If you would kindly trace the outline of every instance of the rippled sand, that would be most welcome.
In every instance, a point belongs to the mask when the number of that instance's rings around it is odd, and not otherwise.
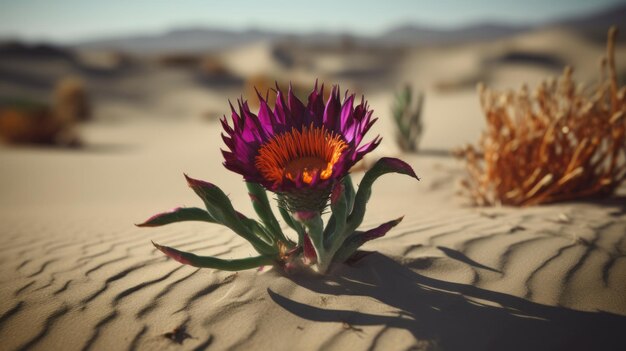
[[[158,211],[181,205],[200,206],[200,202],[186,186],[181,172],[216,183],[229,193],[236,207],[252,215],[243,183],[220,166],[218,125],[196,122],[178,123],[135,121],[121,128],[97,123],[84,131],[94,146],[83,151],[3,148],[0,152],[0,223],[0,349],[77,350],[233,349],[312,350],[569,350],[578,349],[623,350],[626,305],[626,197],[522,209],[466,207],[456,193],[455,183],[462,167],[455,160],[445,157],[405,157],[423,179],[420,183],[399,175],[387,175],[376,184],[364,228],[404,214],[406,219],[385,237],[363,247],[374,252],[352,266],[339,266],[329,278],[286,276],[271,270],[230,273],[179,265],[153,249],[150,240],[203,254],[229,258],[254,254],[246,242],[219,226],[201,223],[176,224],[154,229],[137,228],[133,225]]]

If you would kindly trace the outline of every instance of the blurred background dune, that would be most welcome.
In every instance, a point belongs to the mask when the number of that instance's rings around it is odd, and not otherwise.
[[[391,2],[387,11],[378,3],[362,4],[380,10],[380,18],[375,11],[357,20],[335,12],[352,11],[357,18],[364,9],[342,5],[334,10],[330,3],[313,10],[280,2],[262,5],[240,1],[233,5],[189,5],[187,12],[198,10],[195,16],[159,2],[153,4],[82,4],[70,1],[62,2],[45,17],[46,4],[36,1],[27,1],[19,4],[3,2],[0,25],[0,100],[2,104],[2,136],[8,142],[38,142],[68,144],[64,138],[11,138],[16,123],[5,121],[20,113],[12,104],[17,101],[40,105],[58,111],[58,97],[54,86],[80,82],[81,103],[72,109],[85,109],[89,100],[89,119],[85,111],[74,111],[67,124],[77,124],[88,120],[94,123],[123,123],[139,118],[171,120],[190,119],[213,121],[228,112],[227,100],[242,96],[255,102],[254,86],[264,95],[276,82],[285,87],[291,82],[300,96],[305,97],[315,80],[366,95],[382,122],[376,132],[390,135],[390,109],[394,92],[406,83],[425,93],[423,120],[426,127],[422,142],[424,149],[446,149],[475,140],[484,125],[475,92],[476,83],[483,82],[494,88],[518,88],[522,83],[535,84],[545,77],[558,75],[566,65],[572,65],[579,81],[597,81],[608,26],[626,24],[626,4],[619,1],[601,1],[594,4],[574,1],[560,1],[545,5],[535,2],[524,5],[486,1],[483,10],[470,9],[464,4],[435,5],[431,3]],[[618,63],[626,54],[625,35],[621,35],[617,47]],[[31,128],[51,129],[44,123],[30,123]],[[40,133],[54,135],[61,126]],[[618,65],[620,77],[625,77],[624,65]],[[144,16],[154,16],[154,21],[145,24]],[[132,13],[141,8],[146,13]],[[134,27],[129,20],[136,17]],[[395,148],[391,141],[386,147]]]
[[[299,97],[304,100],[316,81],[365,95],[379,120],[370,132],[371,137],[379,133],[384,140],[368,161],[385,155],[392,156],[401,152],[394,127],[393,104],[397,93],[407,85],[422,98],[409,116],[419,124],[420,144],[410,147],[430,155],[449,155],[452,149],[477,141],[485,124],[475,87],[479,81],[494,89],[517,89],[523,84],[534,86],[547,77],[559,75],[567,64],[573,66],[575,80],[592,84],[600,78],[600,59],[605,53],[606,31],[612,23],[626,29],[626,2],[605,0],[592,3],[571,1],[517,3],[485,0],[479,4],[399,1],[337,4],[326,0],[311,7],[278,1],[260,4],[252,1],[212,4],[191,1],[181,6],[164,2],[96,3],[68,0],[57,3],[53,9],[44,1],[0,2],[0,140],[0,154],[5,165],[0,181],[4,204],[10,209],[28,197],[48,196],[52,202],[67,198],[68,204],[102,201],[102,196],[68,178],[66,184],[46,175],[62,172],[57,159],[68,146],[72,153],[93,152],[107,154],[112,163],[95,174],[107,174],[112,188],[131,186],[152,171],[142,162],[157,150],[177,150],[187,146],[187,155],[162,162],[168,165],[166,172],[172,179],[183,171],[206,170],[226,180],[228,173],[220,166],[221,128],[218,119],[230,113],[228,102],[244,97],[253,108],[258,104],[256,91],[265,96],[277,84],[285,89],[290,83]],[[626,35],[620,35],[616,47],[618,76],[625,79]],[[82,169],[80,163],[95,157],[69,156],[65,169]],[[122,180],[109,175],[122,167],[134,177]],[[131,201],[131,192],[114,200],[120,203]],[[55,153],[40,152],[50,146],[57,146]],[[40,184],[40,192],[35,196],[32,184]],[[156,196],[147,190],[146,199]],[[137,166],[127,167],[132,158]]]
[[[365,95],[379,120],[371,130],[370,138],[380,133],[384,141],[363,165],[379,157],[397,155],[402,151],[396,142],[393,111],[396,93],[408,85],[421,101],[409,116],[419,119],[419,153],[447,156],[455,148],[477,141],[485,125],[475,84],[483,82],[492,89],[517,89],[525,83],[532,87],[547,77],[559,75],[567,64],[573,66],[575,80],[592,84],[600,78],[600,59],[605,53],[606,30],[614,23],[625,29],[626,2],[607,0],[592,3],[571,1],[515,3],[484,0],[481,4],[397,1],[336,4],[327,0],[311,7],[279,1],[260,4],[252,1],[213,4],[191,1],[184,6],[165,2],[95,3],[70,0],[58,2],[54,8],[44,1],[0,2],[0,160],[3,164],[0,181],[3,208],[18,211],[16,204],[64,203],[74,209],[77,205],[105,203],[118,204],[138,203],[171,196],[161,190],[167,181],[175,182],[182,171],[210,172],[215,181],[233,179],[222,166],[219,118],[230,113],[228,102],[243,97],[254,108],[258,103],[255,89],[264,96],[277,84],[285,89],[291,83],[297,95],[304,100],[316,81]],[[620,35],[616,46],[617,68],[622,81],[625,75],[626,35]],[[104,180],[111,191],[95,191],[87,180]],[[145,193],[130,189],[144,181]],[[84,169],[84,161],[98,166]],[[154,178],[155,171],[169,179]],[[53,145],[55,152],[42,152]],[[81,174],[67,175],[70,169]]]

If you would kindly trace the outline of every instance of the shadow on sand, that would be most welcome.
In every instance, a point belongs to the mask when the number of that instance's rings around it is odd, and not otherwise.
[[[589,203],[600,206],[604,207],[613,208],[613,209],[610,213],[611,216],[616,217],[620,217],[626,215],[626,195],[616,195],[611,197],[600,199],[590,200]]]
[[[320,294],[340,295],[371,297],[397,311],[396,315],[380,315],[357,311],[326,309],[294,301],[268,289],[269,294],[273,301],[289,312],[308,320],[320,322],[345,322],[355,327],[377,325],[408,330],[416,339],[432,341],[436,349],[451,350],[626,350],[626,343],[623,333],[626,327],[626,317],[606,312],[585,312],[562,307],[544,305],[511,295],[467,285],[429,278],[419,274],[379,253],[373,253],[362,260],[353,268],[346,266],[339,267],[333,276],[315,279],[310,277],[294,276],[288,277],[297,284]]]

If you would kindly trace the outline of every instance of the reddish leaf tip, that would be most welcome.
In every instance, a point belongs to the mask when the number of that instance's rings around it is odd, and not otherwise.
[[[183,264],[189,265],[193,265],[188,259],[183,256],[183,253],[175,249],[165,246],[160,245],[156,243],[153,241],[151,241],[155,248],[157,249],[167,256]]]
[[[259,202],[259,198],[255,195],[252,193],[248,192],[249,198],[250,196],[251,201],[255,202]]]
[[[390,230],[399,224],[403,220],[404,216],[403,216],[394,220],[384,223],[373,229],[367,231],[367,232],[363,233],[363,237],[364,241],[369,241],[383,236]]]
[[[395,220],[394,221],[394,226],[398,224],[403,220],[405,216],[403,214],[402,216],[398,218]]]
[[[160,245],[151,240],[151,242],[155,248],[164,253],[165,253],[163,248],[164,247]]]
[[[379,161],[388,167],[392,168],[394,171],[411,176],[419,181],[420,179],[415,173],[412,167],[407,163],[397,158],[383,157]]]
[[[188,186],[191,187],[192,185],[192,181],[194,180],[185,173],[183,173],[184,176],[186,180]]]
[[[162,216],[173,213],[181,209],[181,207],[177,207],[168,211],[156,214],[152,216],[143,222],[144,223],[135,224],[135,226],[140,227],[156,227],[160,225],[158,224],[154,224],[153,222]]]
[[[193,178],[184,173],[187,182],[189,187],[193,188],[200,187],[216,187],[213,184],[202,180],[196,179]]]

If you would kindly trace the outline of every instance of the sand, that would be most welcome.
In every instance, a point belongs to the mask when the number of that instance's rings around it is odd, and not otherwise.
[[[81,128],[88,146],[83,150],[3,146],[0,154],[0,350],[203,350],[591,350],[625,350],[624,331],[626,316],[626,188],[610,199],[525,208],[471,208],[456,192],[463,164],[442,154],[401,155],[423,179],[419,182],[397,175],[386,175],[376,184],[363,229],[404,214],[404,221],[381,239],[366,244],[363,249],[375,252],[355,264],[338,266],[328,277],[289,275],[270,269],[234,273],[183,266],[161,255],[149,240],[202,254],[228,258],[245,257],[254,253],[248,243],[220,226],[202,223],[175,224],[159,228],[138,228],[133,225],[157,212],[182,205],[201,206],[201,202],[185,184],[182,173],[212,182],[224,189],[240,212],[253,216],[242,179],[221,167],[219,125],[199,118],[167,119],[168,114],[177,112],[192,114],[227,98],[212,91],[202,93],[191,85],[148,109],[121,103],[98,107],[99,121]],[[475,140],[483,122],[472,90],[437,95],[427,88],[425,149],[444,151],[463,142]],[[370,97],[371,104],[383,118],[375,130],[386,138],[376,155],[397,154],[388,117],[389,92],[376,91]],[[407,62],[405,78],[425,74],[420,65],[411,72]],[[455,49],[472,56],[468,46]],[[520,38],[520,45],[533,40]]]
[[[275,349],[279,350],[354,349],[392,350],[417,349],[562,349],[583,348],[610,349],[624,344],[620,333],[626,320],[626,202],[624,197],[593,203],[573,203],[523,209],[466,207],[453,191],[461,165],[448,157],[404,156],[424,179],[419,183],[400,176],[388,175],[376,185],[364,228],[404,214],[406,219],[384,238],[367,244],[365,250],[378,251],[353,266],[339,266],[329,278],[287,276],[271,270],[234,273],[180,266],[151,247],[150,240],[191,251],[223,257],[242,257],[253,253],[248,244],[227,230],[207,223],[177,224],[154,229],[135,228],[133,224],[160,210],[179,205],[200,206],[199,200],[186,188],[181,172],[213,181],[227,191],[238,208],[252,215],[242,182],[220,167],[217,156],[216,125],[196,122],[155,124],[143,121],[125,126],[125,134],[115,133],[116,128],[96,125],[85,131],[93,140],[108,140],[111,150],[76,152],[34,149],[2,149],[2,160],[0,334],[3,349],[176,349],[182,347],[162,335],[184,324],[190,337],[183,342],[182,349]],[[135,139],[145,129],[143,140]]]

